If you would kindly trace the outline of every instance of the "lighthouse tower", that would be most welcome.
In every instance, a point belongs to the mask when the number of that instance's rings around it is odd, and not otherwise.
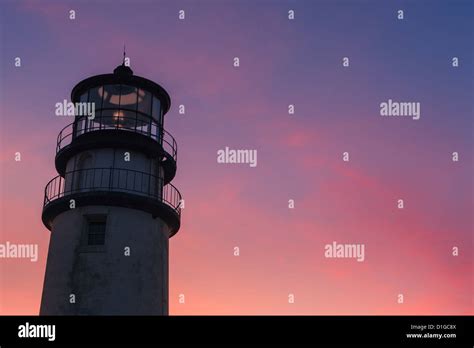
[[[46,184],[42,217],[44,225],[51,231],[51,235],[40,311],[40,315],[168,315],[168,240],[179,230],[181,198],[179,191],[170,183],[176,174],[177,145],[174,139],[164,128],[164,116],[170,107],[170,97],[164,89],[153,81],[134,75],[130,68],[122,63],[113,73],[90,77],[78,83],[71,92],[71,101],[78,106],[75,110],[87,110],[87,106],[94,106],[94,114],[76,115],[75,120],[59,133],[57,140],[55,166],[59,175]]]

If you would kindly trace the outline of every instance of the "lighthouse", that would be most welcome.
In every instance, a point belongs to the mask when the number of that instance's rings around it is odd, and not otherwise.
[[[55,164],[58,175],[45,186],[42,220],[51,233],[40,311],[40,315],[168,315],[168,276],[169,238],[179,231],[182,199],[180,193],[171,183],[177,168],[177,142],[164,128],[164,116],[170,108],[170,96],[159,84],[134,74],[130,67],[122,64],[110,74],[93,76],[78,83],[71,92],[71,102],[76,106],[74,121],[62,129],[57,138]],[[80,114],[81,110],[90,110],[94,112]]]

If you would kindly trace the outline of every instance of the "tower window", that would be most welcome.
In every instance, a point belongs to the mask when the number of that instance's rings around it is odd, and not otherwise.
[[[88,245],[103,245],[105,244],[105,240],[106,222],[104,221],[89,221],[88,224],[88,229],[87,233],[88,237],[87,242]]]
[[[98,214],[94,213],[92,214],[84,214],[83,217],[80,246],[79,252],[85,253],[106,252],[106,243],[107,223],[108,217],[107,213],[100,213]]]

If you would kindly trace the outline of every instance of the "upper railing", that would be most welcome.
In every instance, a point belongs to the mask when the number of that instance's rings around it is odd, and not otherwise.
[[[44,207],[55,200],[70,195],[81,193],[101,191],[130,193],[158,200],[169,206],[180,216],[181,210],[181,193],[171,184],[164,185],[163,179],[151,174],[134,170],[115,168],[91,168],[67,172],[64,177],[59,175],[49,181],[45,188],[44,203]]]
[[[65,147],[71,144],[74,139],[84,134],[95,131],[104,130],[119,130],[128,131],[144,135],[156,141],[162,145],[164,151],[171,155],[174,160],[177,161],[177,144],[173,136],[169,133],[156,121],[147,115],[137,111],[133,116],[126,115],[126,111],[111,109],[109,111],[116,114],[111,116],[106,116],[102,115],[98,118],[90,119],[85,116],[77,117],[75,121],[62,129],[58,135],[57,139],[56,154]],[[103,112],[108,110],[103,108]]]

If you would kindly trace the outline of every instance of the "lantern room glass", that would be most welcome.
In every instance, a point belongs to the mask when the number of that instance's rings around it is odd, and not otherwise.
[[[157,125],[152,122],[152,119],[161,126],[162,124],[162,113],[160,100],[148,91],[144,89],[129,85],[123,84],[107,84],[92,88],[80,96],[80,102],[85,102],[94,103],[95,111],[95,118],[84,120],[84,126],[78,119],[76,129],[82,132],[87,130],[102,129],[114,129],[118,128],[131,129],[147,134],[155,134],[160,142],[160,131],[157,130]]]

